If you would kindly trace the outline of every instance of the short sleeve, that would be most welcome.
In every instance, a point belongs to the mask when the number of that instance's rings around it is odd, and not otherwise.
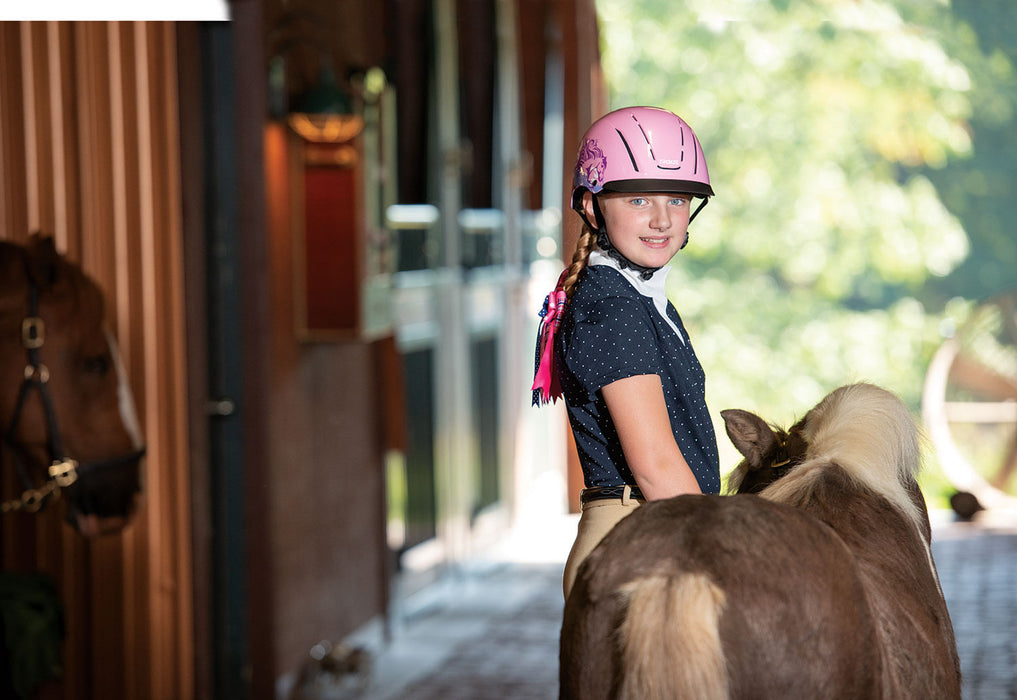
[[[589,307],[582,318],[576,318],[571,340],[565,359],[569,372],[592,394],[614,381],[632,376],[661,373],[661,359],[656,330],[645,305],[634,299],[622,297],[605,297]]]

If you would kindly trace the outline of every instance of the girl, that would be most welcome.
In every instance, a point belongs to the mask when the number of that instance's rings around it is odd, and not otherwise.
[[[719,493],[720,481],[716,439],[705,398],[705,376],[676,309],[664,295],[669,260],[687,243],[689,223],[714,194],[700,143],[690,127],[673,112],[649,107],[630,107],[611,112],[594,123],[585,133],[575,168],[572,206],[585,223],[571,262],[545,303],[538,338],[536,375],[533,386],[535,405],[564,396],[584,478],[577,538],[565,566],[563,589],[567,598],[579,566],[606,533],[641,502],[691,493]],[[693,211],[692,200],[702,199]]]

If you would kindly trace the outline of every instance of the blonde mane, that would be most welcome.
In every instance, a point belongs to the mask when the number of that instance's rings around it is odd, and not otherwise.
[[[805,460],[789,474],[764,489],[760,495],[771,500],[782,502],[794,500],[810,490],[826,465],[836,463],[857,481],[883,496],[902,511],[917,525],[922,522],[922,514],[909,495],[907,484],[915,478],[920,468],[921,453],[919,429],[905,405],[894,394],[871,384],[860,383],[842,387],[831,393],[805,416],[804,436],[808,445]]]

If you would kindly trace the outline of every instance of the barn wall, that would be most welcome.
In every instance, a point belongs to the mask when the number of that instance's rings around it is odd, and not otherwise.
[[[0,558],[5,568],[41,568],[56,576],[69,611],[65,682],[48,690],[47,698],[208,698],[211,692],[213,632],[210,625],[209,471],[203,427],[202,306],[202,252],[190,207],[201,198],[199,153],[180,151],[182,128],[197,141],[201,111],[185,100],[185,124],[177,124],[179,94],[196,90],[177,82],[178,69],[194,70],[193,56],[177,56],[180,26],[142,23],[0,23],[0,237],[20,240],[37,228],[54,234],[59,247],[96,277],[107,296],[148,439],[145,504],[126,534],[86,543],[53,516],[0,524]],[[303,343],[295,332],[292,201],[271,195],[288,155],[279,131],[264,115],[266,62],[276,49],[273,32],[284,13],[312,12],[317,19],[311,37],[332,49],[339,71],[378,65],[392,71],[399,27],[412,31],[435,7],[430,0],[356,0],[239,0],[232,5],[237,56],[238,170],[244,299],[251,316],[244,321],[246,416],[246,491],[237,494],[247,508],[250,658],[253,698],[271,698],[279,678],[298,669],[312,643],[344,635],[385,610],[391,573],[385,528],[383,456],[401,385],[387,404],[380,387],[402,382],[390,338]],[[593,0],[516,0],[521,146],[534,162],[522,208],[541,208],[547,56],[558,53],[564,60],[564,162],[569,163],[582,129],[604,109],[597,68],[596,24]],[[397,97],[420,112],[419,131],[399,133],[400,172],[409,174],[427,158],[427,82],[434,70],[425,59]],[[400,192],[403,202],[426,201],[428,181]],[[565,251],[571,251],[576,232],[565,231]],[[195,47],[193,34],[184,34],[181,45]],[[427,50],[417,31],[413,50]]]
[[[313,645],[324,639],[336,640],[374,616],[385,613],[387,598],[386,546],[384,536],[384,471],[380,436],[375,343],[353,339],[323,342],[303,342],[297,332],[294,298],[295,278],[293,216],[286,165],[294,145],[282,125],[269,125],[265,133],[266,186],[269,191],[269,233],[271,349],[269,367],[267,419],[268,465],[264,542],[254,545],[268,547],[270,593],[271,657],[263,664],[279,673],[298,669]]]
[[[48,688],[46,698],[181,698],[190,696],[193,684],[189,482],[185,412],[179,176],[175,41],[173,24],[115,23],[0,23],[0,237],[20,241],[36,230],[54,235],[58,247],[95,278],[106,295],[109,319],[118,336],[147,440],[144,502],[133,524],[122,534],[87,543],[60,521],[56,512],[4,522],[1,556],[6,570],[45,570],[57,580],[68,612],[64,683]]]

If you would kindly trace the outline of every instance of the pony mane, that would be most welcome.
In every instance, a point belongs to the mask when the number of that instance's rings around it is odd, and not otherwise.
[[[842,387],[832,392],[807,414],[803,422],[803,432],[808,445],[805,460],[788,475],[767,487],[760,495],[772,500],[784,502],[799,498],[808,492],[825,467],[832,463],[837,464],[857,482],[883,496],[917,524],[923,522],[920,510],[909,495],[908,484],[914,480],[920,468],[921,454],[919,429],[903,402],[890,392],[871,384],[860,383]]]

